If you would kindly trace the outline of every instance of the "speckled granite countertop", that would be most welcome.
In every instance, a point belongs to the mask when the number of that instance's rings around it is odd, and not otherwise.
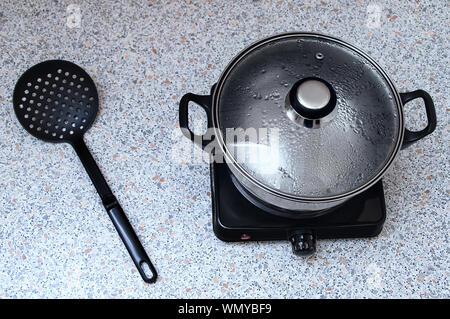
[[[449,10],[447,1],[253,1],[173,1],[165,3],[150,1],[74,1],[76,7],[67,8],[71,1],[23,1],[3,0],[0,4],[0,237],[0,297],[151,297],[208,297],[219,298],[242,297],[450,297],[449,282],[449,142]],[[383,232],[377,238],[349,240],[320,240],[317,255],[306,260],[293,256],[289,242],[223,243],[212,232],[209,169],[207,164],[184,165],[171,163],[171,150],[178,124],[178,101],[185,92],[206,93],[233,55],[254,41],[272,34],[292,30],[314,31],[337,36],[363,49],[376,59],[390,75],[400,91],[424,89],[432,95],[437,107],[438,127],[435,133],[401,153],[384,179],[388,216]],[[149,286],[142,281],[103,208],[87,176],[70,145],[44,143],[29,135],[16,120],[12,107],[12,92],[19,75],[37,62],[55,57],[70,60],[85,68],[97,84],[101,101],[99,116],[84,138],[160,273],[159,283]],[[419,103],[412,103],[406,116],[409,127],[420,127],[425,117]]]

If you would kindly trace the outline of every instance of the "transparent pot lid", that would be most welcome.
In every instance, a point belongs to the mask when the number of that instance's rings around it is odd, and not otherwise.
[[[343,42],[326,36],[302,33],[281,35],[259,42],[245,50],[230,64],[218,83],[215,99],[215,124],[222,135],[220,139],[230,160],[247,176],[256,183],[282,194],[299,198],[314,199],[335,198],[355,191],[380,176],[395,155],[400,143],[402,122],[397,94],[391,83],[375,63],[363,53]]]

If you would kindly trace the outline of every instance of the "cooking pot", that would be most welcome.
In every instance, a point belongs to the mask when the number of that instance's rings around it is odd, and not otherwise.
[[[252,44],[237,55],[225,69],[209,95],[186,94],[182,97],[179,107],[179,117],[180,127],[184,135],[209,152],[214,160],[224,159],[233,175],[236,184],[252,201],[265,207],[271,212],[296,218],[309,217],[323,213],[366,190],[379,181],[393,162],[400,149],[404,148],[432,133],[436,126],[435,108],[431,96],[422,90],[399,94],[390,78],[373,59],[359,49],[334,37],[314,33],[294,32],[272,36]],[[403,109],[404,104],[416,98],[423,98],[428,121],[427,126],[419,131],[411,131],[405,128]],[[207,114],[208,130],[203,136],[195,135],[188,126],[188,102],[194,102],[203,108]]]

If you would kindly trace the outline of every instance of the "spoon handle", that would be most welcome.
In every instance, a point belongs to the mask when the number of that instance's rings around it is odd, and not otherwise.
[[[73,147],[80,159],[87,172],[99,195],[108,214],[128,251],[140,274],[143,280],[148,283],[154,283],[157,278],[157,272],[150,260],[121,207],[108,185],[95,161],[81,137],[71,142]],[[151,273],[151,276],[146,275],[146,267],[147,265]]]
[[[154,283],[157,278],[157,273],[155,268],[149,258],[127,218],[120,205],[116,201],[108,208],[105,207],[115,227],[128,251],[143,280],[148,283]],[[147,276],[149,268],[151,276]]]

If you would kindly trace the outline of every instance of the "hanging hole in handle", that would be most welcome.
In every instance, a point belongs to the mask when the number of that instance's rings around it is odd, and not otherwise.
[[[405,104],[403,108],[404,110],[405,124],[406,129],[415,132],[423,130],[428,124],[428,121],[425,110],[424,101],[421,97],[416,99],[412,100]]]
[[[204,135],[207,131],[208,125],[207,126],[208,120],[208,118],[206,113],[204,109],[196,103],[192,101],[191,100],[188,104],[188,117],[189,129],[195,134],[200,136]]]
[[[153,280],[152,282],[156,281],[155,275],[156,277],[156,272],[154,272],[150,266],[146,261],[142,261],[140,264],[140,266],[145,275],[148,279]]]

